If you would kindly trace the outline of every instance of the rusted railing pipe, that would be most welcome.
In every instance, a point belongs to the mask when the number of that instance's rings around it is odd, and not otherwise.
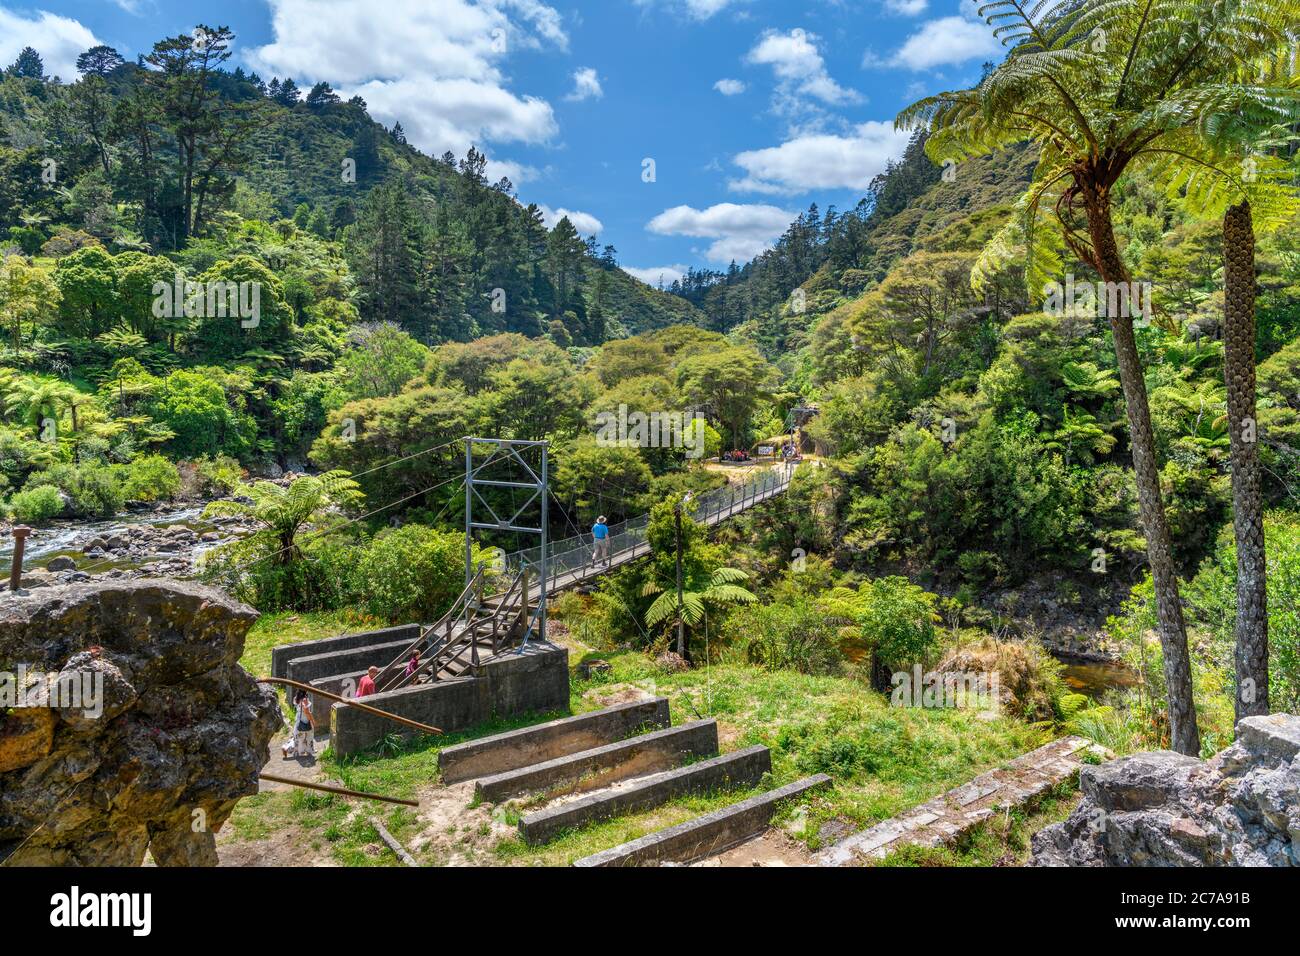
[[[257,678],[258,683],[276,684],[293,687],[366,711],[431,735],[440,735],[444,733],[441,729],[384,711],[378,708],[365,704],[354,698],[346,698],[318,688],[285,678]]]
[[[260,779],[330,793],[379,801],[388,803],[404,805],[418,808],[419,804],[415,801],[352,790],[345,788],[292,779],[270,774],[264,773],[259,774]]]

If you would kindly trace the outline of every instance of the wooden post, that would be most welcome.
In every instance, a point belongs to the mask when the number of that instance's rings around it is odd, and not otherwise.
[[[10,580],[10,591],[16,591],[20,590],[25,544],[25,540],[31,533],[32,529],[28,527],[19,525],[11,529],[14,540]]]

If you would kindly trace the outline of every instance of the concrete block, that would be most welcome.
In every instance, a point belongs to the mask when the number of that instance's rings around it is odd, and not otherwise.
[[[372,665],[384,670],[411,645],[409,641],[397,641],[387,643],[294,658],[288,662],[285,677],[304,684],[320,678],[344,675],[365,671]]]
[[[668,700],[663,697],[632,702],[467,742],[443,749],[438,756],[442,782],[448,784],[509,771],[622,740],[645,728],[662,728],[670,725]]]
[[[369,696],[364,702],[374,707],[452,732],[469,728],[495,718],[512,717],[527,713],[545,713],[568,709],[567,649],[539,642],[522,652],[510,652],[481,665],[479,676],[446,680]],[[387,735],[395,732],[408,739],[419,733],[386,718],[335,702],[330,709],[331,746],[338,755],[357,753],[374,746]]]
[[[595,789],[633,776],[660,771],[681,765],[693,756],[713,756],[719,751],[716,720],[708,719],[665,729],[530,766],[479,779],[476,785],[476,794],[480,799],[495,803],[527,791],[538,791],[575,784],[581,789]]]
[[[784,801],[801,796],[806,792],[831,784],[830,776],[818,774],[739,802],[735,804],[596,854],[574,861],[576,867],[629,866],[666,862],[690,862],[725,850],[763,832]]]
[[[473,678],[460,678],[368,696],[363,701],[370,706],[450,732],[468,728],[492,718],[487,682]],[[330,744],[335,753],[342,756],[365,751],[389,735],[395,733],[407,739],[418,736],[419,732],[383,717],[340,703],[334,703],[330,710]]]
[[[289,677],[287,666],[289,661],[296,657],[313,656],[343,650],[349,650],[399,641],[413,642],[421,633],[421,625],[412,624],[312,641],[281,645],[272,649],[271,676],[282,678]]]
[[[765,774],[771,771],[770,751],[765,746],[755,746],[636,780],[626,787],[607,792],[599,792],[577,800],[525,815],[519,822],[520,831],[529,846],[549,841],[562,831],[628,813],[655,807],[681,796],[729,788],[745,788],[757,785]]]

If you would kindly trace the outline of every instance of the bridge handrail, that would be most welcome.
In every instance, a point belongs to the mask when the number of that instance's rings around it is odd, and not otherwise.
[[[688,512],[694,520],[707,523],[715,516],[741,505],[743,511],[766,493],[789,483],[794,471],[789,463],[764,468],[759,474],[749,475],[740,483],[731,483],[700,496],[689,503]],[[590,533],[585,533],[547,543],[547,571],[549,580],[591,564],[594,542]],[[609,526],[609,558],[637,547],[645,541],[645,532],[649,522],[649,514],[643,514]],[[513,552],[505,557],[507,570],[517,571],[525,567],[535,567],[540,564],[541,550],[540,546]]]
[[[442,629],[446,632],[441,635],[443,646],[452,638],[457,623],[479,591],[485,579],[486,569],[481,565],[463,591],[438,621],[427,628],[422,628],[418,637],[392,662],[381,670],[382,687],[376,687],[379,692],[398,689],[406,683],[404,670],[396,670],[405,665],[414,651],[421,650],[421,664],[416,674],[422,673],[428,661],[442,648],[423,646]]]

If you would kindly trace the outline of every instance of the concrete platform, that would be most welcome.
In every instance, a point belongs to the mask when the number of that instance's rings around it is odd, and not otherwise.
[[[384,671],[411,645],[408,639],[348,649],[296,657],[288,661],[286,667],[286,677],[297,682],[308,684],[318,679],[363,672],[373,665]]]
[[[520,820],[519,829],[526,843],[535,845],[547,842],[562,831],[628,813],[655,807],[681,796],[723,789],[753,787],[771,770],[770,750],[764,746],[755,746],[635,780],[625,787],[602,792],[526,815]]]
[[[783,802],[830,784],[831,778],[824,774],[818,774],[739,802],[733,805],[575,861],[574,867],[630,866],[669,862],[689,863],[739,844],[765,830]]]
[[[717,721],[710,719],[668,728],[530,766],[480,779],[475,786],[478,799],[496,803],[522,793],[576,785],[580,789],[596,789],[630,777],[677,767],[694,757],[716,755],[718,751]]]
[[[287,665],[290,660],[295,658],[351,650],[400,641],[412,642],[421,634],[421,625],[412,624],[304,642],[280,645],[272,649],[271,676],[282,678],[289,677]]]
[[[474,740],[443,749],[438,757],[441,780],[446,784],[503,773],[619,741],[644,730],[668,727],[671,723],[667,698],[659,697],[648,700],[636,701]]]
[[[457,678],[368,696],[364,702],[382,710],[437,727],[446,732],[468,729],[492,719],[534,714],[550,716],[569,707],[568,649],[541,642],[531,642],[527,648],[508,651],[481,663],[478,676]],[[418,732],[380,716],[337,702],[329,710],[330,732],[334,752],[341,756],[363,752],[394,732],[405,738],[418,737]]]

